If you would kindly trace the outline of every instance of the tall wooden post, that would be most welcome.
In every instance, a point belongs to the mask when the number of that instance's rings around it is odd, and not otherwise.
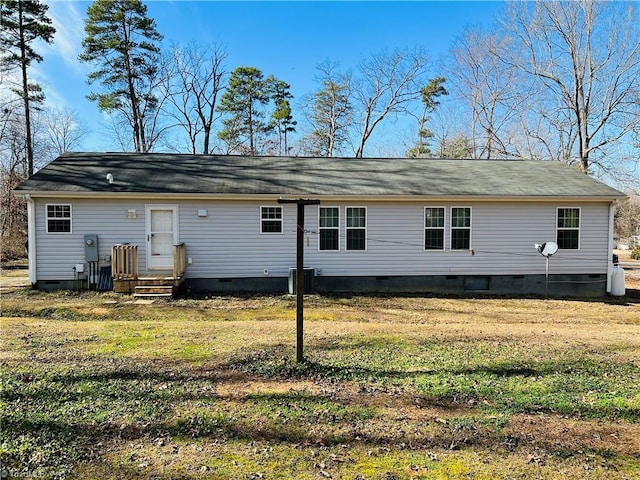
[[[303,341],[304,291],[304,231],[305,205],[319,205],[321,200],[307,199],[290,200],[286,199],[278,199],[278,204],[297,204],[297,209],[296,264],[296,361],[300,363],[304,362]]]

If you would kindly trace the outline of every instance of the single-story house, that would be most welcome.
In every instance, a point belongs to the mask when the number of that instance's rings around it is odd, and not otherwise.
[[[291,268],[296,266],[296,204],[279,204],[278,199],[318,199],[322,203],[306,207],[304,231],[305,274],[317,292],[446,292],[480,291],[497,294],[536,294],[563,295],[600,296],[610,291],[613,241],[613,206],[624,194],[561,163],[523,160],[399,159],[364,159],[113,153],[65,153],[18,187],[14,193],[28,200],[28,224],[29,276],[36,289],[71,288],[97,268],[111,266],[116,279],[168,272],[182,278],[191,291],[287,291]],[[556,241],[559,250],[549,260],[547,277],[546,260],[533,245]]]

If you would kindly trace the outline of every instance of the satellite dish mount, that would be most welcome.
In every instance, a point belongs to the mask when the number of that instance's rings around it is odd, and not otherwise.
[[[558,245],[554,242],[546,242],[541,244],[534,244],[534,246],[539,253],[545,258],[545,299],[548,295],[548,287],[549,265],[549,258],[555,254],[558,250]]]

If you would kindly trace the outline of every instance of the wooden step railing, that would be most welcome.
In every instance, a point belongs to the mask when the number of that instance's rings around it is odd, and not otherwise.
[[[115,280],[134,280],[138,278],[138,245],[122,244],[112,246],[112,255],[111,259],[112,275]]]
[[[186,246],[184,243],[180,243],[173,246],[173,275],[174,279],[179,279],[183,277],[186,271],[187,263],[186,250]]]
[[[112,245],[112,260],[111,262],[113,278],[117,280],[133,280],[138,279],[138,246],[127,244]],[[186,246],[184,243],[173,245],[173,279],[179,279],[184,277],[187,265]]]

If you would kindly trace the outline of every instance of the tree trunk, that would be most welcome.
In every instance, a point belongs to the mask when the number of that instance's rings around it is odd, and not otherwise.
[[[26,151],[27,159],[27,173],[28,177],[32,176],[34,172],[34,164],[32,138],[30,115],[30,104],[27,71],[26,46],[24,26],[23,9],[23,2],[20,0],[18,6],[20,37],[21,64],[22,82],[22,90],[25,120]]]
[[[287,156],[288,156],[289,152],[288,150],[287,133],[287,128],[285,125],[284,132],[284,155]]]
[[[589,160],[589,137],[586,113],[585,112],[584,108],[581,108],[578,115],[580,143],[579,151],[580,157],[580,168],[583,173],[588,174],[590,165]]]
[[[253,99],[249,98],[248,122],[249,135],[250,149],[250,154],[255,155],[254,137],[253,120],[253,110],[252,112]]]
[[[330,125],[329,126],[329,133],[327,153],[327,157],[333,157],[335,146],[336,137],[337,133],[336,132],[337,130],[335,108],[336,107],[332,106],[331,111],[331,116],[329,120]],[[333,104],[335,106],[335,99]]]
[[[135,152],[140,153],[145,151],[145,146],[143,142],[143,135],[141,131],[141,127],[139,115],[139,108],[133,82],[133,70],[132,68],[128,50],[125,50],[124,57],[127,73],[127,82],[129,93],[129,98],[131,103],[133,120],[133,128],[134,146]],[[129,43],[129,38],[126,21],[126,16],[123,16],[122,24],[123,30],[123,40],[127,46]]]
[[[203,139],[203,154],[208,155],[209,153],[210,132],[211,128],[210,125],[204,125],[203,134],[204,138]]]

